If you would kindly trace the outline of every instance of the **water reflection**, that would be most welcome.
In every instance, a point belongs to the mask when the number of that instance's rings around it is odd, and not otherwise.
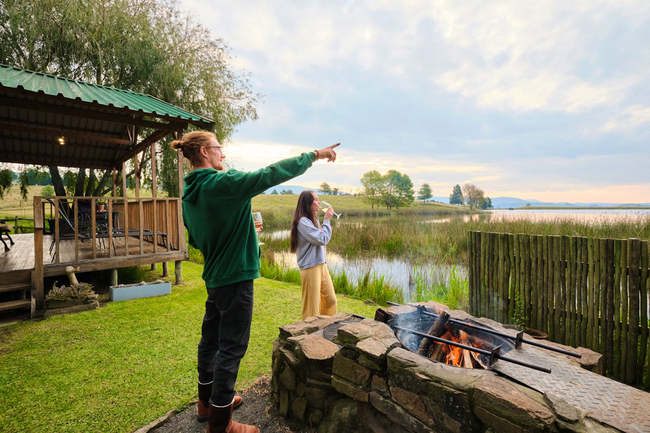
[[[490,217],[483,214],[473,214],[469,215],[458,215],[450,217],[441,218],[427,219],[422,222],[429,223],[450,223],[453,219],[454,221],[461,220],[464,222],[479,221],[483,218]]]
[[[568,209],[530,210],[518,210],[493,210],[488,213],[492,221],[503,221],[526,220],[534,222],[543,222],[561,220],[569,220],[587,223],[607,223],[644,220],[650,218],[650,209],[578,209],[574,210]]]
[[[433,263],[416,265],[408,261],[396,259],[389,259],[381,257],[369,258],[347,258],[331,252],[327,252],[328,267],[334,276],[344,271],[349,281],[356,283],[369,273],[371,277],[379,278],[383,276],[385,282],[394,287],[400,288],[407,297],[409,292],[414,290],[414,286],[418,279],[425,282],[427,287],[443,285],[447,287],[452,271],[452,266],[447,264]],[[274,252],[274,260],[284,267],[297,268],[296,255],[288,252]],[[456,265],[457,275],[460,279],[467,279],[466,267]]]

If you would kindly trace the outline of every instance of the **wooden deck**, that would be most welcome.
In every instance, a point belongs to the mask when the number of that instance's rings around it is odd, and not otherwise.
[[[125,238],[113,238],[115,249],[111,258],[108,249],[108,239],[96,239],[95,259],[92,254],[92,240],[79,241],[79,260],[75,262],[75,241],[60,241],[60,252],[59,263],[53,263],[55,247],[50,255],[50,247],[54,238],[50,235],[43,235],[43,258],[44,272],[46,276],[63,274],[65,266],[72,264],[81,267],[80,271],[118,268],[130,266],[180,260],[184,260],[185,256],[183,252],[175,250],[168,251],[166,247],[159,244],[155,255],[153,243],[143,241],[143,251],[140,253],[140,240],[132,237],[127,238],[129,254],[126,256]],[[11,236],[15,243],[8,252],[4,252],[0,246],[0,274],[18,270],[34,269],[34,234],[12,234]]]

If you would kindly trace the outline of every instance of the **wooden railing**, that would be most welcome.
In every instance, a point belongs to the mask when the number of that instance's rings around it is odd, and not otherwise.
[[[637,239],[621,240],[558,236],[543,236],[478,232],[472,231],[469,235],[469,288],[470,314],[484,316],[503,323],[518,323],[547,333],[550,340],[575,347],[582,346],[602,353],[607,374],[626,383],[650,388],[648,297],[650,290],[650,267],[647,242]]]
[[[64,261],[74,263],[80,260],[97,259],[100,246],[98,240],[102,243],[108,257],[128,256],[150,254],[160,254],[172,251],[184,250],[184,229],[180,227],[181,221],[180,215],[181,209],[179,198],[126,198],[100,197],[35,197],[35,217],[39,213],[48,232],[54,235],[52,247],[52,262],[56,264],[62,263],[61,254],[61,242],[74,242],[74,259]],[[80,241],[90,240],[90,257],[85,257],[80,254]],[[136,252],[129,248],[129,239],[137,238],[139,247]],[[114,241],[119,238],[124,240],[118,247]],[[152,247],[145,251],[146,243]],[[106,209],[100,210],[102,203]]]

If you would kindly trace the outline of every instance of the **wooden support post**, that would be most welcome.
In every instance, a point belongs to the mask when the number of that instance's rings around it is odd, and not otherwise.
[[[182,261],[175,261],[175,283],[176,285],[183,284],[182,273]]]
[[[117,286],[118,284],[118,269],[112,269],[111,272],[110,285],[113,286]]]
[[[125,256],[129,256],[129,235],[128,237],[129,229],[129,219],[127,191],[126,168],[125,163],[122,163],[122,176],[123,198],[123,206],[124,224],[122,228],[124,231]]]
[[[157,174],[156,170],[157,166],[156,153],[156,142],[153,142],[150,147],[151,155],[151,165],[152,187],[152,193],[153,201],[152,199],[153,211],[153,253],[157,255],[158,249],[158,223],[157,200]],[[156,270],[155,269],[152,264],[152,270]]]
[[[151,266],[151,271],[156,271],[157,269],[157,263],[152,263]]]
[[[43,246],[43,234],[44,220],[43,209],[40,196],[35,196],[33,200],[34,226],[34,256],[35,262],[32,287],[31,310],[31,317],[34,318],[43,308],[44,296],[44,269]]]
[[[188,248],[186,242],[185,231],[185,227],[183,222],[182,211],[182,207],[180,202],[178,202],[177,210],[178,220],[178,244],[179,250],[185,252],[187,257]],[[183,197],[183,190],[184,182],[183,178],[184,170],[183,171],[184,163],[184,157],[182,152],[179,150],[177,151],[178,159],[178,197]],[[176,132],[176,138],[180,139],[183,135],[182,131]]]
[[[627,341],[627,361],[625,383],[631,385],[636,383],[637,369],[638,346],[639,326],[639,305],[640,283],[640,268],[641,242],[639,239],[629,239],[628,269],[629,275],[629,315]]]
[[[169,276],[168,266],[168,262],[163,262],[162,265],[163,270],[162,275],[163,279],[164,278]]]

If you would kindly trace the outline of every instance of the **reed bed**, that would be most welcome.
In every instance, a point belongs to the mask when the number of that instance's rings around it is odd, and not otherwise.
[[[359,218],[333,221],[333,236],[328,245],[328,249],[344,256],[373,255],[407,258],[416,262],[430,262],[455,257],[458,263],[466,264],[468,259],[467,234],[469,230],[506,233],[518,233],[544,235],[560,235],[622,239],[635,238],[646,239],[650,238],[650,216],[645,218],[628,218],[617,221],[611,221],[604,218],[597,221],[582,222],[566,218],[559,218],[548,221],[513,220],[509,221],[496,220],[488,215],[475,221],[465,221],[459,218],[450,218],[446,221],[428,222],[420,215],[401,215],[397,217],[383,218]],[[289,239],[271,239],[265,236],[264,241],[273,250],[289,250]]]

